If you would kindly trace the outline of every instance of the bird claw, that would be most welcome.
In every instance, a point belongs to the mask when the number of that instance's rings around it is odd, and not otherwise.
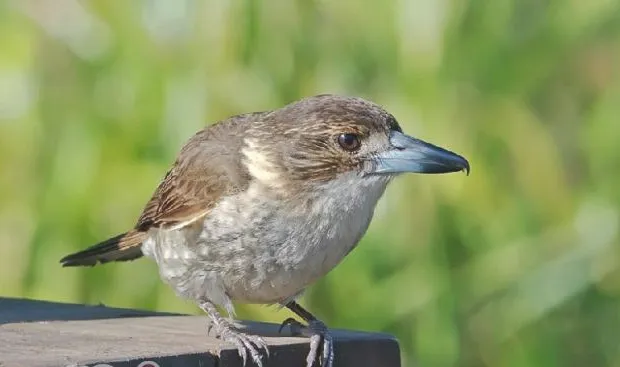
[[[290,318],[285,319],[281,324],[278,330],[278,333],[281,334],[284,327],[289,326],[292,335],[295,336],[303,335],[301,331],[302,329],[306,327],[294,318],[290,317]]]
[[[212,302],[207,300],[202,300],[199,304],[200,308],[208,314],[210,321],[207,331],[209,334],[211,330],[214,329],[218,338],[225,342],[234,344],[237,349],[239,355],[243,361],[243,367],[247,364],[248,351],[254,363],[259,367],[263,367],[262,361],[262,357],[258,350],[264,349],[268,358],[269,352],[268,347],[264,340],[259,336],[255,335],[248,335],[242,332],[232,319],[226,319],[221,316]]]
[[[322,348],[322,358],[321,365],[324,367],[333,367],[334,361],[334,346],[333,337],[324,323],[318,320],[313,320],[309,322],[308,329],[312,334],[310,341],[310,347],[311,351],[308,356],[307,361],[307,367],[312,367],[319,356],[319,348]]]
[[[245,366],[248,358],[248,353],[255,364],[259,367],[263,367],[262,361],[262,357],[259,351],[264,350],[268,358],[269,356],[269,349],[262,337],[255,335],[247,335],[222,320],[220,323],[214,323],[209,326],[209,330],[215,328],[220,339],[225,342],[233,344],[237,349],[239,355],[243,361],[243,366]]]
[[[334,346],[333,337],[324,323],[318,320],[313,320],[309,322],[308,326],[303,325],[298,321],[292,318],[289,318],[283,321],[279,329],[279,334],[285,326],[290,326],[292,335],[302,335],[310,338],[310,349],[306,361],[307,367],[312,367],[316,363],[317,358],[321,358],[321,365],[324,367],[333,367],[334,361]]]

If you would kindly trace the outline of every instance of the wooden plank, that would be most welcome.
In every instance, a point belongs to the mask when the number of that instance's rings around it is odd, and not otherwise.
[[[14,321],[0,325],[0,367],[47,366],[93,366],[103,363],[116,367],[138,367],[143,361],[152,361],[161,366],[241,367],[242,363],[234,348],[207,334],[208,319],[203,316],[145,316],[149,312],[132,311],[144,314],[139,317],[115,318],[115,314],[127,315],[127,310],[119,309],[104,311],[97,308],[93,314],[96,319],[88,320],[87,311],[93,307],[77,305],[71,305],[80,318],[70,317],[69,321],[62,320],[59,315],[68,316],[68,305],[49,303],[39,304],[35,302],[24,308],[27,319],[31,319],[33,314],[41,316],[43,312],[39,308],[59,308],[60,312],[46,311],[52,321],[40,320],[33,322]],[[376,366],[393,367],[400,366],[399,346],[396,340],[388,334],[368,333],[335,330],[336,367],[355,367]],[[270,356],[264,366],[304,366],[308,347],[308,339],[277,334],[279,325],[244,321],[243,326],[251,333],[262,335],[270,346]],[[5,308],[0,301],[0,315]],[[254,366],[249,360],[247,366]],[[19,314],[17,310],[10,311]]]
[[[107,307],[103,305],[91,305],[60,303],[46,301],[0,297],[0,324],[15,322],[49,321],[56,320],[87,320],[111,318],[133,317],[163,315],[178,315],[178,314],[129,309]]]

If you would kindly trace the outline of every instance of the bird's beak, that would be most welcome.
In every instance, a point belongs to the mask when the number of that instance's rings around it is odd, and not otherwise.
[[[389,139],[391,148],[372,157],[373,167],[372,172],[378,174],[394,174],[410,172],[431,174],[464,171],[469,175],[470,167],[468,161],[459,155],[444,149],[406,135],[400,132],[392,131]]]

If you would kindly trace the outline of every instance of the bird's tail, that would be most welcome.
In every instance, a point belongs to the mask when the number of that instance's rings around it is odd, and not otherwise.
[[[146,240],[147,232],[133,230],[114,237],[92,246],[84,250],[66,256],[60,260],[63,267],[74,266],[93,266],[99,263],[104,263],[112,261],[124,261],[133,260],[143,256],[141,249],[141,244]]]

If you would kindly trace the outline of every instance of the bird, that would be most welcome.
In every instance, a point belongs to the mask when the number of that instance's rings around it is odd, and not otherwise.
[[[131,230],[60,259],[62,267],[95,265],[116,261],[129,261],[145,256],[156,262],[161,279],[175,290],[178,296],[195,302],[210,318],[210,327],[221,340],[234,344],[245,366],[248,356],[260,367],[269,348],[260,336],[247,334],[235,323],[233,303],[277,305],[288,309],[306,323],[290,318],[282,323],[297,334],[309,337],[310,350],[306,359],[307,367],[318,364],[333,367],[335,357],[333,336],[325,324],[299,304],[298,300],[306,288],[328,273],[354,249],[368,228],[378,201],[394,178],[405,173],[435,174],[464,171],[469,175],[470,163],[459,154],[405,134],[394,116],[378,104],[359,97],[331,94],[321,94],[300,99],[274,110],[241,114],[224,119],[200,130],[185,143]],[[227,317],[217,309],[226,310]]]

